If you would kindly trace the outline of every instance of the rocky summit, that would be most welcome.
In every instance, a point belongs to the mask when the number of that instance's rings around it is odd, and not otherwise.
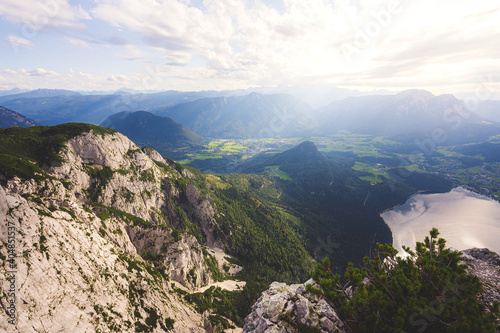
[[[315,283],[312,279],[302,284],[287,285],[284,283],[275,282],[270,285],[269,289],[263,292],[262,295],[252,307],[252,312],[246,317],[243,332],[267,333],[312,331],[316,332],[347,332],[345,326],[336,313],[333,307],[323,298],[312,294],[305,289],[307,284],[315,285]]]

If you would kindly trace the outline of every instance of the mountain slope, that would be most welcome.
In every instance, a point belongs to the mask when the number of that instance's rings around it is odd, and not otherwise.
[[[59,331],[84,332],[92,331],[159,332],[170,330],[204,332],[202,316],[184,302],[171,286],[190,288],[204,286],[214,281],[214,276],[207,264],[199,243],[193,236],[181,231],[177,235],[166,225],[180,223],[173,207],[162,207],[164,197],[175,206],[176,194],[162,190],[162,181],[166,178],[175,179],[182,176],[173,169],[168,172],[160,167],[126,137],[111,130],[75,124],[56,127],[12,128],[0,131],[1,167],[0,205],[1,235],[1,280],[15,279],[15,325],[11,325],[5,311],[0,313],[0,326],[14,332]],[[16,273],[12,276],[7,270],[7,244],[14,244],[17,255],[10,263],[14,265]],[[197,210],[191,205],[201,219],[205,212],[206,224],[211,223],[208,211]],[[154,254],[160,266],[156,267],[144,258]],[[3,293],[1,303],[5,309],[11,300]],[[191,271],[199,277],[195,282],[187,274]],[[7,240],[8,225],[15,230]],[[8,286],[2,282],[2,291],[8,290]]]
[[[395,136],[410,136],[420,134],[429,134],[436,129],[442,129],[448,133],[450,141],[464,132],[469,136],[478,138],[500,132],[500,127],[488,121],[467,109],[465,104],[451,95],[434,96],[430,92],[418,90],[408,90],[395,95],[351,97],[331,104],[319,110],[319,121],[322,125],[320,129],[322,133],[326,134],[341,130],[374,135]]]
[[[19,113],[0,106],[0,128],[6,128],[15,126],[20,127],[29,127],[38,125],[38,123],[31,119],[22,115]]]
[[[162,111],[154,111],[159,115],[171,117],[202,136],[217,138],[260,138],[293,136],[306,133],[314,126],[314,122],[310,116],[311,109],[307,104],[289,95],[267,95],[256,93],[242,96],[207,98],[177,105]]]
[[[180,332],[229,327],[228,317],[241,325],[251,305],[273,280],[297,282],[311,274],[312,264],[299,231],[300,219],[266,198],[277,193],[275,184],[264,176],[228,175],[222,178],[185,168],[171,160],[166,160],[149,147],[142,150],[126,137],[114,130],[85,124],[64,124],[52,127],[14,128],[0,130],[0,218],[8,223],[0,223],[0,280],[9,278],[8,225],[15,224],[16,253],[21,254],[14,261],[17,272],[16,276],[17,332],[54,331],[124,331],[164,332],[171,327]],[[238,264],[244,267],[239,277],[247,282],[243,290],[233,292],[217,289],[211,285],[238,271]],[[0,311],[0,326],[7,327],[9,319],[5,311]],[[11,300],[4,294],[0,301],[5,310]],[[226,259],[222,247],[233,257],[230,264]],[[245,282],[231,281],[231,285],[242,286]],[[8,290],[8,284],[2,284],[2,290]],[[218,259],[210,253],[220,253]]]
[[[337,156],[326,156],[320,153],[314,143],[306,141],[293,148],[264,160],[258,157],[241,165],[244,173],[255,173],[270,174],[288,179],[280,181],[280,203],[294,209],[302,218],[306,237],[311,245],[308,249],[318,261],[327,256],[334,259],[335,265],[341,267],[349,261],[358,262],[377,242],[384,243],[392,241],[392,234],[380,216],[380,212],[386,209],[405,202],[408,197],[420,190],[439,191],[448,192],[452,183],[434,175],[423,173],[415,173],[404,179],[393,178],[389,175],[384,176],[382,182],[375,185],[359,178],[364,174],[353,169],[354,160]]]
[[[124,111],[111,116],[101,123],[100,126],[112,128],[125,135],[140,146],[150,146],[165,156],[175,157],[173,155],[176,151],[200,147],[204,144],[206,140],[176,121],[167,117],[160,117],[148,112],[142,111],[132,112]]]

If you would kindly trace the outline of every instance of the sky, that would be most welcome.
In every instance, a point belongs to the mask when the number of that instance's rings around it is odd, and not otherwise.
[[[125,88],[141,90],[179,90],[184,91],[240,89],[255,87],[305,86],[333,86],[364,91],[379,89],[398,91],[415,88],[428,90],[434,93],[468,93],[484,99],[500,91],[500,2],[492,0],[465,1],[459,0],[307,0],[88,0],[1,0],[0,5],[0,90],[17,87],[27,89],[48,88],[92,91]]]

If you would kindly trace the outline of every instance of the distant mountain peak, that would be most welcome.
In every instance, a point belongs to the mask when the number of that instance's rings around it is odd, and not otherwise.
[[[432,93],[426,90],[416,89],[409,89],[396,94],[396,96],[401,97],[410,97],[408,96],[417,97],[431,98],[436,96],[432,94]]]
[[[28,94],[33,97],[38,96],[36,97],[55,96],[75,96],[82,95],[79,93],[74,91],[63,89],[52,89],[40,88],[24,94],[28,95]]]
[[[295,150],[299,152],[306,153],[318,153],[318,149],[314,142],[310,141],[304,141],[295,147],[290,150]]]
[[[318,150],[317,146],[313,142],[309,141],[304,141],[298,145],[275,156],[272,159],[289,162],[294,161],[294,162],[299,161],[323,161],[325,158]]]
[[[452,95],[435,95],[428,91],[414,89],[401,92],[395,95],[385,96],[372,96],[354,97],[333,103],[319,110],[318,124],[320,124],[322,133],[327,134],[340,130],[373,135],[398,136],[402,135],[423,136],[427,135],[437,128],[446,129],[451,128],[451,132],[459,134],[454,128],[459,114],[452,115],[466,107],[463,102]],[[484,123],[480,117],[470,110],[466,112],[469,116],[460,118],[461,126],[473,126],[474,135],[486,136],[486,131],[490,136],[500,131],[492,127],[484,127]]]
[[[171,118],[158,116],[146,111],[124,111],[115,114],[109,117],[101,123],[101,126],[113,128],[128,137],[137,144],[141,146],[150,146],[165,156],[181,148],[200,146],[204,144],[205,139],[190,130]]]

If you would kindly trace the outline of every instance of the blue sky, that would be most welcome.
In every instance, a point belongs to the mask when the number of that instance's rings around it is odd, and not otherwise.
[[[383,0],[330,1],[280,0],[267,1],[217,0],[94,0],[90,1],[50,0],[1,0],[0,5],[0,89],[21,88],[60,88],[76,90],[111,90],[123,87],[142,90],[178,90],[233,89],[263,86],[311,86],[325,84],[360,90],[386,89],[395,91],[413,88],[427,89],[435,93],[446,93],[483,91],[500,92],[500,47],[497,40],[500,35],[500,5],[499,1],[425,0],[415,1]]]

